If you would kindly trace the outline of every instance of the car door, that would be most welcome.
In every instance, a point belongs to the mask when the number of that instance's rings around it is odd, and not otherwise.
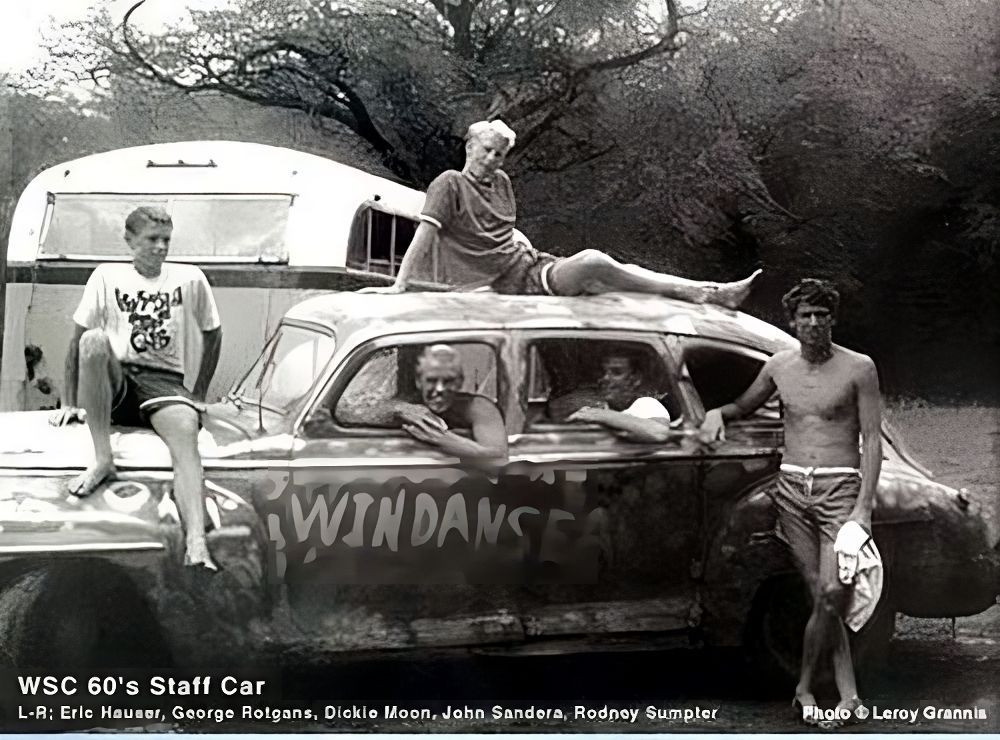
[[[703,421],[705,411],[735,401],[751,384],[769,357],[764,352],[738,344],[701,337],[667,335],[667,343],[679,364],[679,385],[697,423]],[[727,422],[724,441],[717,443],[703,459],[703,485],[711,498],[735,494],[762,478],[776,471],[783,443],[782,411],[779,397],[776,392],[762,407],[746,418]]]
[[[500,465],[467,465],[406,433],[386,409],[389,400],[419,403],[415,380],[420,351],[431,345],[447,344],[458,352],[464,371],[462,391],[480,395],[501,406],[508,390],[505,333],[454,331],[384,336],[362,344],[342,360],[295,435],[291,483],[273,505],[283,527],[280,547],[289,604],[299,624],[322,632],[337,624],[341,646],[356,648],[427,647],[511,641],[522,637],[521,624],[510,618],[510,592],[496,584],[516,581],[522,550],[519,537],[497,492]]]
[[[783,442],[782,410],[777,394],[746,419],[728,421],[724,439],[704,449],[700,463],[699,478],[703,497],[704,549],[699,559],[699,579],[704,600],[703,626],[706,639],[727,643],[738,642],[745,627],[746,612],[761,580],[775,573],[791,571],[792,565],[776,532],[774,510],[766,490],[777,471]],[[706,410],[732,402],[749,387],[768,358],[764,352],[738,344],[695,336],[667,335],[667,344],[679,365],[678,382],[695,422],[702,422]]]
[[[692,446],[689,412],[675,382],[676,369],[661,337],[654,333],[586,330],[533,330],[515,332],[517,358],[524,379],[516,392],[522,431],[512,439],[510,472],[520,467],[531,496],[562,512],[563,519],[545,530],[536,546],[539,573],[559,587],[522,591],[521,612],[534,635],[551,637],[608,632],[655,632],[689,627],[698,610],[692,568],[700,550],[702,501],[700,492],[698,452]],[[599,383],[595,378],[607,356],[635,357],[644,378],[643,395],[657,397],[671,413],[670,440],[660,443],[635,442],[603,426],[567,420],[566,415],[575,407],[601,403]]]

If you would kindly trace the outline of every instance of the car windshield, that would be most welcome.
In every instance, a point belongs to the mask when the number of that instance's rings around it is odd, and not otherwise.
[[[292,413],[311,391],[334,351],[335,339],[330,335],[305,327],[283,324],[266,344],[262,353],[230,397],[238,403],[247,402],[258,404],[269,410],[283,414]]]

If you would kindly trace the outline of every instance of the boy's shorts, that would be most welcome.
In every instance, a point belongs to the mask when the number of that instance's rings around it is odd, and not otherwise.
[[[550,273],[552,266],[563,258],[539,251],[530,246],[521,244],[521,250],[517,260],[498,278],[492,283],[492,287],[497,293],[517,295],[556,295],[551,288]]]
[[[192,395],[184,386],[182,374],[170,371],[130,364],[122,364],[123,381],[115,396],[112,406],[111,424],[125,426],[150,427],[149,415],[160,408],[174,404],[185,404],[199,411]]]
[[[861,485],[860,470],[846,468],[792,469],[796,466],[782,465],[782,469],[771,492],[771,497],[778,509],[778,519],[781,533],[788,542],[794,546],[799,538],[807,538],[806,542],[815,540],[816,535],[821,535],[833,543],[840,529],[848,520],[857,501]]]

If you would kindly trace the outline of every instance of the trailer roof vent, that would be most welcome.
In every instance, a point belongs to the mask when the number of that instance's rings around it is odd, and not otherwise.
[[[214,168],[218,166],[214,161],[214,159],[210,159],[207,163],[187,162],[179,158],[176,162],[156,162],[152,160],[147,161],[147,168]]]

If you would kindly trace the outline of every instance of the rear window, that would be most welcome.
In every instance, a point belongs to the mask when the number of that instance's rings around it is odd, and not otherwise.
[[[684,361],[687,372],[706,410],[720,407],[734,401],[749,388],[765,364],[765,355],[718,343],[689,339],[685,342]],[[753,413],[751,418],[776,420],[781,418],[780,399],[776,391],[768,401]]]
[[[168,260],[179,261],[287,262],[285,235],[292,196],[279,194],[50,194],[45,227],[38,255],[39,259],[102,259],[129,258],[129,250],[123,236],[125,219],[136,208],[144,205],[162,207],[172,216],[174,226]]]

